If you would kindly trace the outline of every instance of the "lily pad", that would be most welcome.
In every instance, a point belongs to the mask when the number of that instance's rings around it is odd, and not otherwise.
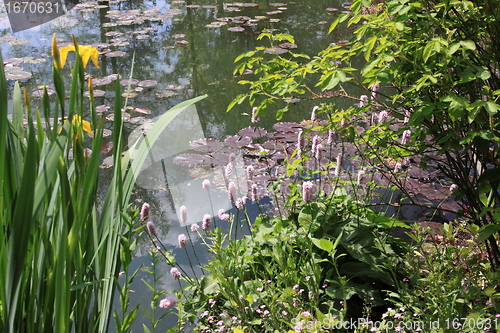
[[[173,159],[173,163],[184,166],[194,166],[203,163],[204,159],[204,156],[198,154],[190,153],[185,153],[187,154],[182,154],[178,155]]]
[[[244,28],[240,27],[228,27],[227,29],[228,31],[237,32],[241,32],[245,30]]]
[[[94,93],[94,97],[101,97],[105,95],[105,91],[97,89],[96,89],[92,92]],[[85,91],[87,92],[84,92],[84,96],[87,97],[91,96],[89,91]]]
[[[20,45],[25,44],[30,42],[29,40],[25,39],[15,39],[17,40],[12,40],[8,42],[10,46],[11,45]]]
[[[191,148],[198,151],[205,152],[213,152],[218,150],[223,147],[223,143],[217,140],[209,138],[204,138],[202,139],[198,139],[190,142],[190,148]]]
[[[24,61],[23,59],[19,58],[10,58],[3,61],[4,65],[8,65],[9,64],[15,66],[16,66],[23,63]]]
[[[33,91],[31,95],[34,97],[41,98],[43,94],[44,90],[42,89],[37,90]],[[55,91],[51,89],[47,89],[47,93],[49,96],[55,94]]]
[[[145,81],[141,81],[136,84],[142,87],[152,87],[156,85],[157,85],[158,82],[154,80],[143,80]]]
[[[15,71],[7,72],[6,70],[5,75],[5,79],[8,80],[24,80],[30,78],[31,78],[32,74],[28,72],[22,71]]]
[[[148,115],[151,114],[151,110],[144,108],[135,108],[134,111],[139,113]]]
[[[98,78],[94,78],[96,79],[92,79],[92,83],[94,86],[98,86],[110,84],[112,81],[112,79],[110,78],[104,78],[100,79]]]
[[[302,125],[298,123],[294,122],[281,122],[273,124],[273,127],[275,130],[285,132],[297,132],[301,130],[302,129]]]
[[[263,128],[249,126],[249,127],[244,128],[237,133],[243,136],[247,136],[253,138],[258,138],[266,135],[268,131]]]
[[[271,54],[283,54],[288,52],[288,50],[277,46],[273,46],[272,48],[267,48],[263,51],[266,53]]]
[[[123,86],[128,86],[129,84],[132,85],[137,85],[140,81],[136,79],[124,79],[120,81],[120,84]]]
[[[114,51],[112,52],[106,53],[105,56],[110,57],[120,57],[125,55],[126,53],[127,52],[119,51]]]
[[[238,148],[243,147],[251,143],[252,139],[249,137],[245,136],[235,135],[236,136],[231,136],[227,137],[224,141],[224,144],[229,147]]]
[[[133,98],[137,96],[137,92],[131,91],[129,92],[125,92],[120,95],[123,97]]]
[[[297,48],[297,45],[296,44],[288,43],[283,43],[278,45],[280,46],[278,47],[285,49],[293,49]]]

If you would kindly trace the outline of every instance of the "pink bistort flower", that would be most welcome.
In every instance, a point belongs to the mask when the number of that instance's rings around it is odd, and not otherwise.
[[[180,279],[180,278],[182,275],[180,271],[175,267],[173,267],[170,272],[171,272],[171,275],[176,279]]]
[[[159,304],[159,307],[163,309],[168,309],[175,306],[177,303],[176,299],[172,297],[168,297],[166,298],[161,300]]]
[[[154,223],[150,221],[146,224],[149,234],[150,233],[152,236],[156,237],[157,235],[156,229]]]
[[[184,234],[180,234],[178,237],[178,241],[180,249],[181,248],[186,248],[187,246],[187,239],[185,235]]]
[[[140,213],[140,217],[141,221],[145,221],[149,218],[150,206],[148,203],[144,203],[142,206]]]

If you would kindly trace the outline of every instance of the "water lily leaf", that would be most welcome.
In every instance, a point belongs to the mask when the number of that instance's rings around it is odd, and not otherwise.
[[[300,131],[303,127],[301,124],[294,122],[281,122],[274,124],[273,127],[275,130],[283,132],[296,132]]]
[[[241,32],[245,30],[243,27],[228,27],[227,29],[228,31],[237,32]]]
[[[15,39],[17,40],[12,40],[7,43],[10,45],[20,45],[25,44],[30,42],[29,40],[23,39]]]
[[[205,152],[213,152],[218,150],[222,148],[223,147],[223,143],[215,139],[208,138],[204,138],[202,139],[198,139],[190,142],[189,146],[193,149],[198,151]]]
[[[263,51],[266,53],[271,54],[283,54],[288,52],[288,50],[277,46],[273,46],[272,48],[267,48]]]
[[[186,154],[181,154],[176,156],[173,160],[173,163],[180,165],[187,166],[194,166],[203,163],[204,159],[204,156],[198,154],[190,153],[184,153]]]
[[[146,115],[151,114],[151,110],[144,108],[134,108],[134,111],[139,113],[146,114]]]
[[[154,80],[143,80],[145,81],[141,81],[136,84],[142,87],[152,87],[156,85],[157,85],[158,82]]]
[[[253,138],[258,138],[266,135],[268,131],[263,128],[249,126],[240,130],[238,133],[239,134],[243,136],[247,136]]]
[[[123,79],[125,80],[121,80],[120,83],[123,86],[128,86],[129,84],[132,85],[137,85],[139,82],[139,80],[135,79]]]
[[[112,150],[113,146],[113,141],[106,141],[102,143],[101,148],[101,153],[106,154],[107,154]]]
[[[120,57],[125,55],[126,53],[127,52],[119,51],[112,51],[114,52],[109,52],[105,54],[105,56],[110,57]]]
[[[5,79],[8,80],[24,80],[30,78],[31,78],[32,74],[28,72],[22,71],[13,71],[7,72],[7,69],[5,72]]]
[[[252,139],[249,137],[245,136],[235,135],[236,136],[231,136],[227,137],[224,141],[224,144],[229,147],[238,148],[243,147],[251,143]]]

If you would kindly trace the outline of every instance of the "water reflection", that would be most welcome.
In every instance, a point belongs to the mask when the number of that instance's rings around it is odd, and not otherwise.
[[[312,55],[332,42],[349,37],[349,30],[337,35],[327,35],[327,30],[338,12],[326,10],[333,7],[342,10],[341,2],[327,0],[298,0],[287,3],[281,14],[265,14],[277,10],[268,0],[254,1],[260,6],[252,7],[237,6],[220,0],[188,1],[113,1],[82,2],[68,14],[41,26],[14,34],[9,31],[5,19],[0,21],[0,35],[30,40],[27,44],[17,45],[1,40],[0,46],[4,59],[30,57],[46,59],[44,63],[34,64],[26,61],[19,66],[34,76],[21,84],[34,92],[40,84],[51,81],[50,37],[57,32],[59,45],[66,46],[71,40],[71,35],[75,35],[81,45],[101,43],[108,44],[100,50],[127,52],[123,57],[111,57],[101,54],[99,58],[100,70],[89,65],[85,72],[97,78],[119,73],[124,78],[129,78],[135,53],[132,77],[138,80],[157,80],[158,86],[137,91],[137,96],[128,100],[128,106],[153,110],[150,116],[153,120],[181,101],[204,94],[210,96],[177,120],[154,149],[138,180],[135,196],[137,202],[146,201],[151,204],[151,216],[157,227],[160,238],[181,262],[187,264],[185,251],[177,246],[177,235],[189,232],[179,223],[178,208],[182,205],[188,206],[188,223],[199,222],[204,213],[213,214],[207,194],[202,188],[201,182],[204,178],[193,178],[188,168],[174,164],[171,158],[175,154],[190,150],[189,141],[205,137],[223,138],[235,134],[241,129],[250,125],[249,106],[236,106],[230,113],[224,112],[231,100],[246,88],[237,84],[243,77],[233,75],[234,59],[240,54],[266,42],[257,40],[258,32],[266,28],[276,29],[294,36],[298,46],[296,52]],[[223,189],[212,195],[215,213],[220,208],[230,208],[221,169],[208,169],[208,176]],[[151,296],[140,280],[150,281],[151,277],[146,272],[140,272],[133,287],[131,308],[140,302],[147,310]],[[284,121],[300,121],[308,118],[315,101],[303,100],[292,106]],[[145,238],[139,242],[133,269],[140,264],[148,264],[149,241]],[[244,32],[233,32],[226,29],[238,25],[226,20],[236,16],[246,16],[256,20],[255,25],[245,26]],[[94,88],[106,91],[105,96],[96,98],[97,104],[112,106],[114,97],[114,82]],[[168,274],[162,280],[161,287],[171,291],[179,286],[176,281]],[[265,117],[261,117],[260,125],[270,130],[275,115],[271,112]],[[208,253],[197,240],[195,246],[202,261],[208,259]],[[126,126],[131,138],[142,130],[129,122]],[[158,98],[157,91],[172,90],[178,95]],[[135,329],[142,331],[142,324],[147,318],[140,312]],[[228,24],[217,28],[205,25],[225,20]],[[103,169],[102,186],[106,186],[107,171]],[[162,267],[162,273],[169,273],[169,267]],[[69,66],[64,70],[69,81]],[[131,110],[132,117],[142,116]],[[243,174],[243,170],[236,170],[236,174]],[[186,35],[180,39],[173,36]],[[238,8],[238,12],[227,9]],[[177,43],[184,39],[187,43]],[[104,111],[105,116],[112,111]]]

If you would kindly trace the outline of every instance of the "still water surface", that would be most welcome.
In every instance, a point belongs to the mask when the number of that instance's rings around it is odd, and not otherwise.
[[[250,108],[244,104],[226,113],[227,106],[238,93],[244,92],[245,87],[236,84],[243,77],[233,75],[234,59],[242,53],[258,46],[270,46],[266,40],[257,40],[258,33],[267,28],[294,35],[297,46],[295,52],[313,55],[333,42],[348,38],[349,31],[327,35],[328,28],[340,11],[345,10],[341,2],[333,0],[299,0],[280,4],[262,0],[252,4],[228,3],[219,0],[179,1],[106,1],[81,3],[68,14],[46,24],[15,34],[11,33],[7,18],[0,21],[0,47],[4,59],[23,58],[23,63],[15,65],[32,74],[31,78],[21,81],[21,85],[33,93],[42,83],[51,83],[50,39],[55,32],[60,46],[67,46],[73,34],[81,45],[98,45],[103,53],[99,58],[99,70],[90,62],[86,69],[87,73],[100,80],[114,74],[129,78],[133,62],[133,78],[139,81],[154,80],[157,85],[137,89],[135,96],[128,99],[129,113],[132,119],[139,117],[155,118],[179,102],[204,94],[209,96],[180,118],[162,138],[162,146],[172,147],[164,155],[160,170],[164,170],[166,160],[169,175],[160,173],[154,178],[140,182],[135,194],[138,206],[144,201],[151,203],[152,215],[162,241],[171,250],[181,263],[187,263],[185,252],[177,246],[177,236],[188,231],[179,223],[178,210],[183,200],[201,202],[197,210],[187,204],[190,223],[199,222],[203,213],[212,213],[206,194],[201,188],[201,179],[188,178],[186,169],[175,167],[167,157],[187,149],[188,141],[204,137],[222,139],[250,125]],[[147,311],[151,300],[151,294],[140,280],[152,281],[148,274],[140,272],[133,287],[131,307],[140,302]],[[314,102],[303,100],[294,105],[282,121],[299,121],[309,117]],[[113,105],[114,84],[104,82],[94,88],[104,91],[104,96],[98,97],[96,103],[103,110]],[[149,241],[145,239],[139,242],[133,269],[141,264],[149,266]],[[160,282],[159,288],[171,291],[179,287],[176,281],[168,274]],[[271,111],[266,117],[261,117],[260,125],[270,129],[275,119]],[[227,199],[226,193],[219,193],[220,205],[216,199],[213,209],[216,213]],[[195,244],[201,261],[207,260],[208,254],[204,248]],[[136,329],[141,331],[145,316],[139,313]],[[134,108],[148,109],[152,114],[146,115],[135,112]],[[127,129],[132,134],[136,124],[126,123]],[[115,51],[124,52],[122,56],[108,56]],[[169,267],[162,267],[160,274],[168,272]],[[103,173],[103,187],[106,182],[106,169]],[[64,68],[69,79],[69,64]]]

